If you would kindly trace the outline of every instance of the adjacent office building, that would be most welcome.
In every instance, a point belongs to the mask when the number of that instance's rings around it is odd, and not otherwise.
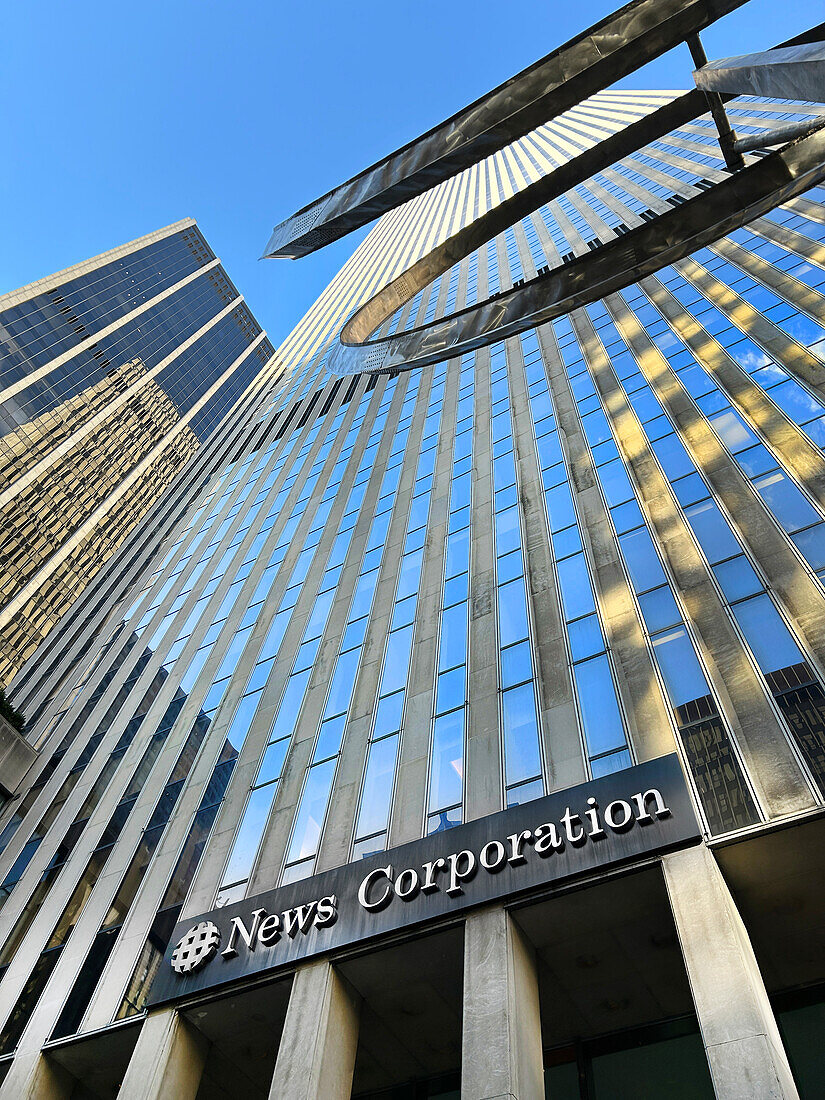
[[[19,669],[177,474],[272,353],[258,325],[195,224],[190,218],[0,297],[0,522],[4,531],[0,559],[0,684],[8,686]]]
[[[384,216],[210,437],[16,677],[12,701],[25,712],[40,753],[25,788],[0,819],[0,1097],[289,1097],[482,1098],[817,1097],[823,1094],[825,791],[825,191],[817,188],[627,290],[508,341],[416,371],[332,378],[324,361],[344,321],[360,303],[452,232],[585,148],[667,102],[671,93],[603,92],[472,168]],[[574,187],[456,265],[401,309],[383,328],[396,332],[451,313],[593,248],[725,178],[713,123],[702,117]],[[742,97],[727,109],[742,134],[823,112],[821,107]],[[133,351],[116,367],[137,385],[154,362]],[[95,401],[101,383],[88,377],[80,389]]]

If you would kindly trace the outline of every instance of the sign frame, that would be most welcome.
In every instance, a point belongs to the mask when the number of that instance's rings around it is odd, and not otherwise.
[[[703,837],[677,754],[673,753],[487,816],[183,920],[177,923],[149,994],[148,1008],[287,970],[304,961],[409,931],[413,933],[454,920],[459,914],[496,901],[510,906],[602,872],[647,861],[654,856],[699,842]],[[214,925],[220,935],[194,937],[203,956],[181,962],[180,943],[188,945],[197,926]]]

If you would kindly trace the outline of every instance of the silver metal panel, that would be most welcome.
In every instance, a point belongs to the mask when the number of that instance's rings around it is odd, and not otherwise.
[[[486,157],[660,55],[736,8],[746,0],[634,0],[431,130],[297,212],[274,229],[264,256],[295,258],[306,255],[356,229]]]
[[[432,324],[378,341],[356,344],[367,326],[374,332],[375,320],[368,301],[343,327],[340,344],[330,353],[329,366],[337,374],[354,374],[366,370],[395,371],[417,367],[462,354],[532,328],[621,289],[725,235],[825,179],[825,132],[819,131],[798,140],[667,213],[596,250],[504,294]],[[398,307],[396,302],[377,321],[378,325]]]
[[[713,61],[693,73],[697,89],[740,95],[744,94],[825,103],[825,41],[806,44]]]
[[[345,340],[353,343],[365,341],[388,317],[455,264],[536,209],[613,164],[635,150],[663,136],[704,112],[706,107],[704,93],[693,91],[660,108],[582,153],[477,218],[431,251],[390,282],[359,309],[350,320]]]

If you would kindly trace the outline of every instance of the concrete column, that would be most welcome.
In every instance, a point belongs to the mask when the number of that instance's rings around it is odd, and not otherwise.
[[[76,1081],[70,1073],[40,1052],[18,1053],[0,1089],[0,1098],[11,1100],[70,1100]]]
[[[544,1095],[539,993],[535,954],[514,921],[504,909],[497,908],[470,915],[465,924],[461,1099],[466,1100],[533,1100]]]
[[[209,1048],[208,1040],[173,1008],[166,1008],[149,1014],[144,1022],[118,1095],[119,1100],[167,1100],[173,1096],[176,1100],[194,1100],[198,1091]]]
[[[799,1096],[748,934],[713,855],[704,845],[663,857],[663,870],[716,1094],[718,1100],[798,1100]]]
[[[491,404],[489,349],[481,348],[475,355],[475,374],[473,445],[473,481],[471,519],[471,563],[467,725],[465,737],[465,820],[475,820],[502,809],[502,750],[499,726],[498,671],[495,570],[493,530],[493,500],[490,420]],[[486,296],[486,264],[484,285],[479,271],[478,294]]]
[[[295,974],[269,1096],[273,1100],[350,1100],[359,1029],[359,1007],[357,999],[345,982],[327,961],[323,959],[303,966]]]

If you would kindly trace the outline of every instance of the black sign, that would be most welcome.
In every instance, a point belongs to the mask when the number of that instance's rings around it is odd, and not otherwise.
[[[157,1004],[278,968],[402,929],[417,927],[494,900],[513,900],[593,872],[695,842],[701,837],[677,756],[672,754],[415,841],[178,923],[152,988],[149,1003]]]

